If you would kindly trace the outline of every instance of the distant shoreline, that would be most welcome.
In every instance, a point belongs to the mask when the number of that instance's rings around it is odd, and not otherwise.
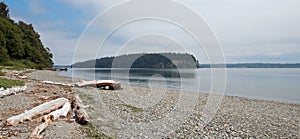
[[[229,64],[200,64],[200,69],[203,68],[224,68],[225,65],[226,65],[226,68],[300,68],[300,63],[233,63],[231,64],[227,63]],[[72,65],[54,65],[53,68],[73,68]],[[94,67],[94,69],[112,69],[110,68],[98,68]],[[82,67],[76,67],[75,70],[76,68],[81,69],[85,69]],[[142,68],[130,68],[133,69],[144,69]],[[158,69],[156,68],[144,68],[147,69]],[[175,69],[173,68],[162,68],[165,69]],[[93,68],[89,68],[87,69],[91,69]]]

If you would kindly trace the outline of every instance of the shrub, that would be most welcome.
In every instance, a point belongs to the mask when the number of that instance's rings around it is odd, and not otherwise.
[[[0,68],[0,76],[5,76],[5,75],[1,70]]]

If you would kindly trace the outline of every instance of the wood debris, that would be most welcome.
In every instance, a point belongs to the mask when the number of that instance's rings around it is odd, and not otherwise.
[[[11,117],[6,120],[6,124],[8,125],[12,125],[14,126],[18,124],[18,123],[22,123],[25,120],[30,120],[34,117],[43,115],[49,113],[54,110],[56,110],[61,107],[67,102],[68,102],[68,99],[64,98],[60,98],[53,100],[42,104],[27,111],[21,114]]]

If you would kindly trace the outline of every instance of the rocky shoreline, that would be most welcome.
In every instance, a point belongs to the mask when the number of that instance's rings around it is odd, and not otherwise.
[[[1,108],[0,117],[0,138],[28,138],[28,137],[37,125],[41,124],[40,118],[38,117],[30,121],[26,121],[23,123],[16,126],[7,126],[5,123],[6,119],[19,114],[41,104],[57,98],[64,97],[70,99],[73,93],[71,88],[53,85],[47,84],[42,83],[40,80],[36,80],[31,78],[20,78],[20,75],[24,76],[24,74],[33,74],[35,73],[26,73],[32,71],[1,70],[6,74],[1,78],[20,80],[24,81],[26,86],[26,90],[12,95],[0,98],[0,110]],[[58,120],[49,125],[47,129],[43,132],[43,138],[84,138],[85,134],[80,130],[80,125],[72,121],[72,115],[69,113],[67,117]]]
[[[43,84],[39,81],[45,80],[66,83],[73,83],[80,80],[56,76],[55,72],[51,71],[36,71],[31,73],[27,73],[28,79],[24,79],[28,88],[25,92],[18,93],[17,95],[9,96],[1,99],[1,122],[10,116],[14,115],[33,106],[43,102],[45,98],[51,99],[61,96],[69,97],[73,93],[78,94],[82,100],[90,117],[90,121],[96,129],[113,138],[300,138],[300,105],[269,101],[250,99],[238,97],[224,96],[215,114],[211,114],[211,121],[204,115],[210,112],[206,109],[208,100],[210,96],[207,94],[201,94],[189,92],[183,92],[172,90],[127,86],[122,85],[123,90],[108,91],[91,87],[77,88],[64,87],[56,85]],[[70,122],[67,117],[65,120],[59,121],[49,127],[46,133],[46,137],[77,138],[84,138],[88,137],[79,131],[80,125]],[[8,129],[0,129],[1,134],[5,133],[10,134],[15,131],[21,130],[16,133],[16,138],[24,137],[31,132],[33,127],[39,122],[33,121],[31,126],[29,123],[21,124],[18,130]],[[210,123],[206,124],[207,120]],[[19,104],[14,102],[20,102]]]

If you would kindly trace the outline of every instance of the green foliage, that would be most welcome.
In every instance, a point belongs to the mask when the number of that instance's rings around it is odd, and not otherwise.
[[[3,65],[7,66],[14,67],[14,69],[19,69],[30,68],[34,69],[39,68],[38,65],[29,60],[23,59],[19,60],[11,60],[6,62],[0,63]]]
[[[0,69],[0,76],[5,76],[5,75]]]
[[[166,69],[192,69],[200,67],[198,62],[194,56],[190,54],[172,53],[153,53],[151,54],[135,54],[123,55],[115,57],[106,57],[94,60],[91,60],[83,62],[79,62],[72,65],[73,68],[145,68]]]
[[[0,4],[0,15],[1,13],[0,20],[0,65],[15,66],[25,68],[37,68],[41,69],[46,68],[50,68],[53,63],[51,59],[52,55],[49,49],[45,49],[40,39],[40,35],[36,32],[31,24],[27,24],[21,21],[17,23],[10,19],[8,15],[8,9],[6,5],[2,2]]]
[[[9,88],[16,86],[23,86],[26,84],[22,81],[18,80],[14,80],[8,79],[0,78],[0,88],[3,87],[4,89]]]
[[[6,48],[2,47],[0,47],[0,62],[5,62],[9,60],[9,55],[7,54],[8,50]]]
[[[8,7],[5,3],[1,2],[0,3],[0,15],[1,17],[5,17],[8,18],[9,16],[9,11]]]

